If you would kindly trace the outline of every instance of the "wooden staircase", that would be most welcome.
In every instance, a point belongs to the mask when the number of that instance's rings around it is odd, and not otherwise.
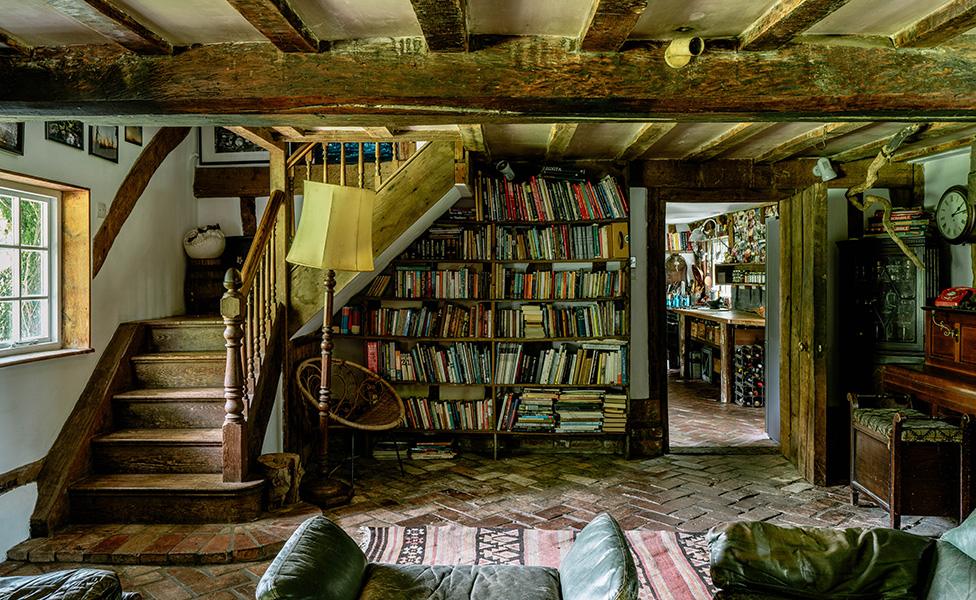
[[[257,518],[261,511],[263,480],[224,483],[222,428],[225,416],[223,384],[226,358],[222,319],[179,317],[145,322],[146,331],[141,352],[130,358],[133,376],[130,388],[113,395],[111,406],[111,430],[91,439],[91,475],[69,486],[70,518],[75,523],[169,523],[242,522]]]

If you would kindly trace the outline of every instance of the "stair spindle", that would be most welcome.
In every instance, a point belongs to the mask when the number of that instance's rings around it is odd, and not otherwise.
[[[244,304],[240,291],[242,283],[239,271],[232,268],[227,271],[224,281],[225,292],[221,299],[220,307],[225,327],[224,332],[226,359],[224,383],[225,417],[222,429],[223,441],[223,481],[228,482],[237,482],[244,481],[247,469],[243,378],[241,370],[241,341],[244,334],[241,327],[244,311]]]

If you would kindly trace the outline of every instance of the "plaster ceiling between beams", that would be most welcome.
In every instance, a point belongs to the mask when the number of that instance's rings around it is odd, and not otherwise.
[[[813,26],[806,33],[813,35],[871,35],[890,36],[942,7],[946,4],[946,0],[853,0],[848,3]]]
[[[108,41],[94,31],[72,19],[61,14],[41,0],[0,0],[0,27],[15,34],[29,44],[36,46],[51,46],[85,44],[102,44]]]
[[[666,216],[665,220],[667,224],[686,224],[725,214],[762,206],[760,203],[717,203],[705,202],[701,203],[693,202],[669,202],[666,206]]]
[[[167,40],[176,45],[235,42],[260,42],[266,39],[229,4],[223,1],[217,2],[210,0],[167,0],[163,2],[156,0],[114,0],[123,8],[140,22],[148,24]]]
[[[328,41],[393,37],[420,36],[422,32],[410,0],[300,0],[292,2],[296,11],[300,13],[307,25],[320,39]]]
[[[470,32],[474,34],[531,35],[577,37],[585,26],[593,5],[593,0],[534,0],[527,2],[523,0],[468,0],[468,19]]]
[[[674,38],[679,27],[692,27],[695,35],[711,38],[738,36],[756,19],[765,13],[778,0],[753,0],[745,1],[713,0],[650,0],[631,35],[631,39],[652,39],[657,40]]]
[[[736,124],[722,123],[697,123],[695,124],[679,124],[657,142],[644,155],[648,157],[676,159],[682,158],[705,143],[729,131]]]

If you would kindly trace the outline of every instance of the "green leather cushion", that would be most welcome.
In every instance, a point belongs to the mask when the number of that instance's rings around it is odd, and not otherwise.
[[[976,561],[976,510],[966,518],[967,519],[957,527],[946,532],[941,536],[941,540],[953,545],[960,551],[965,554],[971,559]]]
[[[563,559],[559,569],[563,600],[632,600],[638,597],[638,582],[636,568],[627,541],[617,522],[609,514],[603,513],[596,517],[579,532],[570,550]]]
[[[64,570],[29,576],[0,577],[0,598],[7,600],[33,600],[50,598],[60,600],[118,600],[123,596],[119,576],[111,571],[97,569],[81,568],[83,569]]]
[[[560,600],[559,573],[553,568],[507,565],[449,566],[399,565],[372,563],[367,568],[365,585],[359,600],[486,600],[490,599],[521,600]]]
[[[787,528],[760,522],[741,522],[718,526],[709,533],[711,573],[714,584],[722,590],[781,594],[788,597],[811,598],[916,599],[924,591],[934,542],[930,539],[891,529],[869,529]]]
[[[971,558],[951,544],[940,540],[936,542],[935,558],[926,600],[976,600],[976,562]]]
[[[292,600],[354,600],[358,597],[367,563],[365,556],[357,544],[339,527],[324,517],[318,516],[307,520],[295,531],[275,558],[259,582],[256,593],[257,600],[275,600],[281,598]]]

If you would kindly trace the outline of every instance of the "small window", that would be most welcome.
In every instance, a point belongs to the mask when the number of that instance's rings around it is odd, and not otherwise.
[[[60,344],[60,317],[59,294],[60,286],[59,243],[60,231],[58,198],[0,186],[0,356],[58,348]]]

